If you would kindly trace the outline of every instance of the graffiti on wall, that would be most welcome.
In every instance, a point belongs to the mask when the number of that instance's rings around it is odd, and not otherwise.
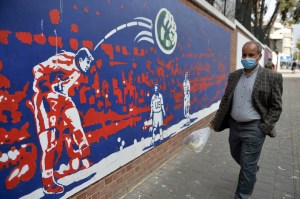
[[[230,60],[230,33],[225,29],[210,21],[181,2],[172,0],[162,1],[134,0],[126,2],[115,0],[100,1],[96,0],[90,1],[75,0],[69,1],[44,1],[30,0],[25,2],[13,0],[1,4],[0,11],[0,105],[0,198],[9,195],[13,198],[26,197],[43,198],[65,198],[88,186],[170,138],[214,111],[211,107],[219,103],[226,84]]]

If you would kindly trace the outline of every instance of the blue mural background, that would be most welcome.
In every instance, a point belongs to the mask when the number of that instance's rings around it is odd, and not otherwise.
[[[15,166],[2,164],[0,168],[0,199],[9,196],[16,198],[26,195],[41,187],[41,176],[39,165],[41,154],[40,145],[36,135],[36,129],[33,114],[25,104],[32,99],[33,92],[32,87],[33,79],[32,68],[61,50],[76,52],[70,45],[70,38],[78,39],[78,48],[83,46],[81,41],[89,39],[95,46],[107,33],[121,25],[133,21],[137,17],[143,17],[152,20],[154,26],[157,13],[162,8],[166,8],[174,17],[177,27],[178,38],[176,47],[173,53],[169,55],[163,53],[159,48],[155,40],[155,32],[152,28],[154,43],[146,42],[135,42],[134,38],[145,27],[137,26],[124,29],[116,33],[104,41],[103,45],[113,46],[114,52],[113,60],[101,45],[94,51],[90,49],[95,59],[93,70],[86,75],[88,81],[75,88],[72,97],[80,114],[83,127],[85,132],[90,135],[91,150],[90,161],[96,163],[113,153],[118,152],[120,143],[116,142],[120,136],[125,142],[125,147],[133,145],[135,140],[139,141],[143,138],[152,136],[152,133],[143,130],[144,121],[149,118],[151,97],[153,93],[153,85],[158,83],[165,102],[166,115],[164,129],[165,130],[184,119],[182,105],[183,101],[182,84],[184,77],[184,72],[188,71],[191,84],[191,99],[192,103],[190,113],[194,113],[219,101],[224,91],[230,62],[230,32],[211,21],[179,1],[167,0],[162,1],[158,0],[148,1],[135,0],[127,1],[115,0],[103,1],[97,0],[85,1],[81,0],[63,1],[46,0],[42,1],[32,0],[24,1],[12,0],[0,2],[0,30],[6,30],[11,32],[7,37],[8,43],[4,44],[3,34],[0,44],[0,59],[2,63],[1,78],[6,77],[11,83],[10,87],[2,86],[1,91],[9,95],[13,95],[20,91],[26,92],[26,96],[19,102],[18,111],[22,113],[20,121],[13,122],[12,113],[1,108],[2,114],[7,117],[7,122],[0,121],[0,127],[3,127],[1,134],[9,133],[13,128],[20,129],[29,121],[29,126],[27,130],[30,134],[26,139],[10,143],[4,140],[0,146],[1,154],[6,153],[14,147],[18,149],[27,143],[33,143],[37,149],[36,171],[33,177],[25,182],[21,181],[13,189],[6,189],[5,180]],[[57,47],[49,44],[49,38],[43,46],[33,40],[31,44],[26,44],[16,37],[16,32],[29,32],[33,35],[41,33],[47,37],[56,35],[62,38],[62,47]],[[122,121],[127,124],[125,128],[107,134],[100,129]],[[52,24],[48,13],[53,9],[60,9],[60,19],[58,24]],[[44,198],[56,198],[63,197],[66,192],[80,185],[82,180],[65,187],[65,193],[54,195],[45,195]],[[95,82],[95,76],[98,76],[100,93],[107,92],[103,82],[107,82],[107,89],[108,99],[104,95],[97,96],[95,89],[90,88]],[[112,93],[115,88],[113,84],[113,80],[119,80],[117,84],[123,95],[123,103],[118,102],[118,97]],[[83,103],[80,97],[80,91],[83,85],[92,89],[84,92],[88,102]],[[94,116],[98,122],[90,123],[87,113],[91,109],[100,114]],[[117,53],[116,46],[125,47],[129,54]],[[68,161],[68,156],[64,152],[57,165]],[[142,56],[133,55],[135,48],[147,52]],[[126,95],[125,88],[133,88],[135,96]],[[118,117],[114,120],[98,116],[112,115],[111,111]],[[71,24],[77,24],[79,31],[75,32],[71,31]],[[129,111],[131,107],[142,111],[133,114]],[[101,60],[102,65],[97,67],[96,60]],[[150,70],[146,66],[149,61],[151,62]],[[97,103],[89,103],[92,97]],[[142,81],[142,75],[147,76],[146,80]],[[160,68],[164,75],[159,76]],[[109,100],[111,104],[107,105],[105,100]],[[120,63],[112,66],[113,61]],[[94,176],[88,176],[85,180],[88,180]],[[181,127],[176,134],[186,127]],[[23,88],[28,84],[28,89]],[[167,67],[167,62],[171,67]],[[127,84],[122,84],[123,80]]]

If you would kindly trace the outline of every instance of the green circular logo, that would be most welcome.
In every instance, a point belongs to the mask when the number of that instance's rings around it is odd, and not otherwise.
[[[164,8],[160,9],[156,17],[155,26],[155,33],[156,41],[160,49],[166,54],[171,54],[174,50],[176,46],[177,42],[177,39],[176,24],[173,16],[167,9]]]

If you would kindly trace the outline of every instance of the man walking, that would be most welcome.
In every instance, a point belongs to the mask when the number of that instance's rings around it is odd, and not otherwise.
[[[272,70],[274,70],[274,64],[272,63],[272,59],[270,58],[268,58],[268,60],[266,64],[265,63],[265,68]]]
[[[242,47],[242,57],[241,62],[244,68],[233,72],[229,76],[227,85],[218,110],[210,125],[217,132],[229,127],[229,142],[231,154],[233,158],[240,166],[240,170],[237,188],[235,194],[235,199],[248,199],[252,193],[256,179],[256,175],[258,168],[257,163],[259,159],[264,141],[266,136],[275,137],[276,135],[274,127],[279,118],[282,111],[282,100],[283,80],[282,75],[271,70],[261,67],[258,63],[262,56],[262,46],[257,42],[253,41],[249,41]]]

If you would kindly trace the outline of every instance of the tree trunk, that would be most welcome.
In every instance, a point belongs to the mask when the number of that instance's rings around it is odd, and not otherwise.
[[[251,31],[251,18],[252,10],[253,0],[237,0],[236,3],[236,18],[244,27],[250,31]]]
[[[213,6],[215,1],[216,0],[207,0],[207,2]]]
[[[265,1],[266,0],[260,0],[262,1],[255,0],[253,8],[255,13],[254,16],[254,26],[253,33],[260,41],[264,43],[264,33],[263,28],[264,30],[263,23],[263,18],[265,10],[265,5],[264,7]]]
[[[269,45],[270,41],[269,43],[269,37],[271,29],[273,26],[273,25],[275,22],[278,15],[281,2],[282,1],[277,1],[275,9],[270,20],[267,25],[264,29],[263,34],[261,39],[267,43],[265,44]]]

